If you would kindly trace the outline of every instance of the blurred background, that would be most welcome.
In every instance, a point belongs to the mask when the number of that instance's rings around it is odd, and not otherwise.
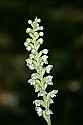
[[[83,125],[83,115],[82,117],[83,111],[83,99],[82,101],[83,93],[83,89],[82,85],[83,79],[83,0],[22,0],[0,0],[0,125],[46,125],[45,121],[41,118],[38,117],[35,111],[32,103],[35,98],[34,91],[33,87],[26,83],[28,78],[29,78],[31,71],[26,67],[25,60],[28,54],[24,46],[25,39],[28,37],[25,31],[28,26],[27,21],[29,19],[33,20],[37,16],[42,19],[42,23],[40,24],[44,26],[44,43],[41,48],[49,48],[49,64],[53,64],[54,68],[51,73],[54,77],[54,84],[53,89],[56,88],[59,90],[57,97],[54,100],[55,104],[50,107],[54,110],[54,114],[52,117],[52,125],[55,125],[55,123],[58,125]]]

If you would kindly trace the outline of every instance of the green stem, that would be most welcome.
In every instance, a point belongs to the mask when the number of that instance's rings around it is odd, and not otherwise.
[[[49,118],[48,125],[51,125],[51,120]]]

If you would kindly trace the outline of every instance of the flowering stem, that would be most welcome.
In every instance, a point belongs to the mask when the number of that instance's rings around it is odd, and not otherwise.
[[[48,125],[51,125],[51,120],[49,118]]]
[[[35,92],[39,92],[38,93],[37,97],[43,97],[43,100],[37,100],[33,101],[33,104],[35,104],[35,110],[36,110],[38,115],[41,116],[46,120],[47,124],[47,125],[51,125],[51,122],[50,115],[54,113],[50,110],[50,104],[54,103],[52,99],[54,96],[55,98],[58,91],[57,90],[53,90],[53,91],[47,93],[46,89],[48,85],[53,85],[52,78],[54,77],[50,75],[44,76],[45,73],[49,74],[51,69],[53,68],[53,65],[50,65],[46,66],[48,63],[48,59],[47,61],[48,56],[47,55],[48,51],[47,49],[43,49],[43,50],[39,52],[38,50],[40,46],[43,42],[43,38],[40,37],[43,37],[44,33],[42,32],[43,28],[43,26],[39,26],[39,23],[42,21],[36,17],[34,21],[28,20],[28,23],[31,24],[32,28],[27,28],[26,33],[28,33],[30,37],[31,38],[27,38],[25,43],[24,44],[26,48],[26,50],[31,51],[31,53],[28,59],[26,59],[27,65],[31,70],[35,70],[35,72],[31,75],[31,79],[28,80],[28,83],[30,83],[30,85],[33,85],[35,89]],[[45,63],[45,67],[44,65]],[[44,111],[43,109],[44,107]]]

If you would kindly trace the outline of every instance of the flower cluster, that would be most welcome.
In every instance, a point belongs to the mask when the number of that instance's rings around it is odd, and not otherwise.
[[[31,78],[28,81],[29,84],[34,86],[35,92],[38,92],[37,97],[41,97],[42,98],[41,100],[37,100],[33,101],[33,104],[35,104],[35,110],[36,110],[38,115],[41,116],[43,116],[46,121],[48,125],[52,125],[51,124],[50,114],[54,114],[53,113],[49,108],[51,103],[52,104],[53,103],[53,99],[51,98],[56,97],[56,95],[58,91],[59,90],[54,90],[50,92],[47,93],[46,89],[48,85],[53,85],[52,78],[53,80],[53,76],[50,75],[44,76],[45,73],[49,74],[53,67],[53,65],[48,65],[48,60],[47,60],[48,58],[47,53],[48,55],[48,50],[46,49],[44,49],[41,51],[38,50],[41,44],[43,44],[43,38],[42,38],[44,34],[42,31],[43,30],[43,26],[39,26],[39,23],[42,21],[36,17],[34,21],[28,20],[28,24],[30,24],[32,28],[28,28],[26,29],[26,33],[28,33],[30,37],[31,38],[27,38],[24,44],[26,48],[26,50],[30,51],[31,52],[28,59],[26,59],[27,67],[28,65],[29,69],[36,71],[35,72],[31,74]],[[43,106],[43,110],[42,108]]]

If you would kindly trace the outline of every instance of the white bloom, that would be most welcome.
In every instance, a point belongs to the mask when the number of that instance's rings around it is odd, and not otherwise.
[[[50,104],[54,103],[52,99],[50,98],[49,102],[50,100]]]
[[[41,38],[39,38],[38,41],[40,44],[43,44],[43,39]]]
[[[42,25],[41,27],[40,25],[39,30],[43,30],[44,29]]]
[[[39,35],[42,36],[45,34],[42,32],[40,32]]]
[[[30,43],[31,39],[30,41],[30,38],[27,38],[26,41],[28,43]]]
[[[30,20],[28,20],[28,24],[32,24],[32,21]]]
[[[35,57],[33,56],[35,55],[31,54],[29,55],[30,59],[33,59]]]
[[[32,64],[32,60],[30,59],[26,59],[25,61],[27,62],[27,66],[30,64]]]
[[[56,97],[56,95],[58,92],[58,90],[54,90],[50,92],[49,93],[49,94],[51,98]]]
[[[42,58],[45,64],[49,64],[48,63],[47,59],[49,57],[47,55],[43,55]]]
[[[53,76],[47,76],[46,78],[45,76],[46,83],[49,85],[53,85],[53,84],[52,80]]]
[[[50,75],[46,77],[46,82],[51,82],[53,78],[53,76],[50,76]]]
[[[37,22],[36,26],[39,27],[39,24]]]
[[[46,49],[42,50],[43,55],[44,54],[47,54],[49,52],[47,51],[49,50]]]
[[[43,112],[43,111],[40,107],[36,107],[35,110],[36,110],[38,115],[41,116],[42,116]]]
[[[40,96],[44,96],[46,93],[46,91],[40,91],[38,94],[38,98]]]
[[[28,83],[30,83],[30,85],[35,85],[35,80],[31,79],[30,80],[29,78]]]
[[[33,49],[31,50],[32,54],[36,53],[36,51],[37,50]]]
[[[53,67],[53,65],[47,65],[49,66],[45,67],[46,72],[49,73],[50,73],[50,71]]]
[[[33,64],[29,65],[28,65],[31,70],[34,70],[34,68]]]
[[[34,35],[37,36],[38,36],[38,32],[35,32]]]
[[[34,66],[31,59],[26,59],[27,65],[32,71],[34,68]]]
[[[40,90],[40,89],[38,85],[37,84],[33,87],[35,87],[35,92],[41,91]]]
[[[28,45],[28,43],[26,42],[24,42],[24,46],[27,47]]]
[[[48,85],[53,85],[53,82],[48,82]]]
[[[35,100],[34,102],[33,100],[33,105],[35,102],[36,107],[40,106],[41,104],[41,100]]]
[[[30,51],[31,49],[31,47],[29,46],[27,46],[26,50]]]
[[[31,30],[31,28],[27,28],[26,31],[26,33],[29,33]]]
[[[36,80],[38,78],[37,73],[33,73],[31,76],[32,79]]]
[[[38,21],[40,24],[41,20],[42,19],[37,19],[37,23]]]

